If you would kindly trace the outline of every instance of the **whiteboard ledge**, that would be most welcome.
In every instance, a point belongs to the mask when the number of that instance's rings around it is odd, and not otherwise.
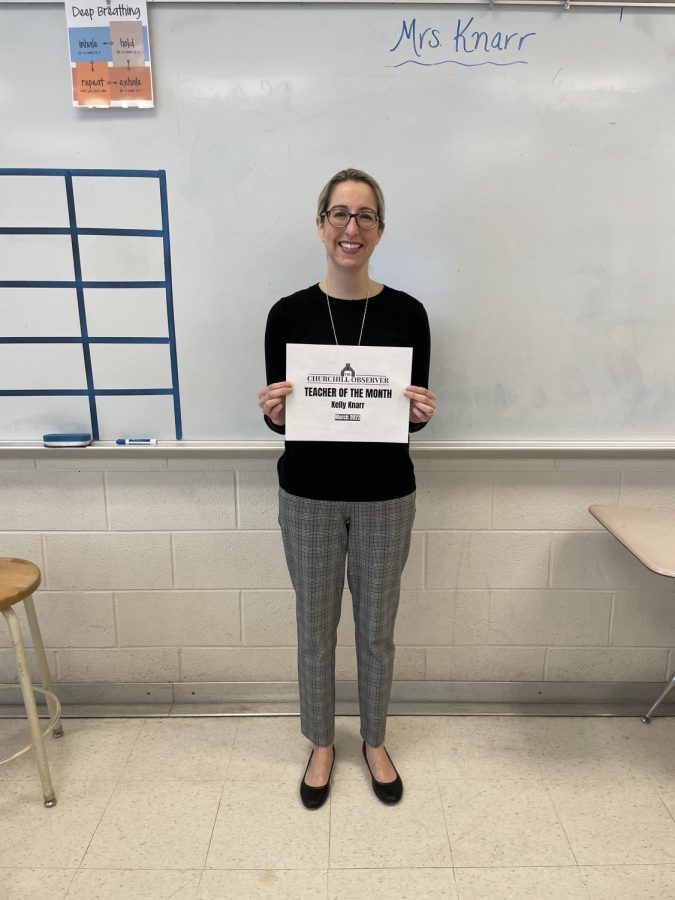
[[[551,456],[582,455],[597,456],[619,454],[625,456],[667,456],[675,459],[675,441],[594,441],[512,441],[508,442],[488,441],[449,441],[445,442],[421,441],[412,441],[410,446],[413,456],[479,455],[512,455]],[[276,456],[283,451],[284,444],[280,441],[189,441],[165,440],[155,445],[142,447],[118,446],[112,441],[98,441],[85,448],[45,448],[41,441],[23,442],[0,442],[0,458],[19,455],[83,455],[87,456],[104,454],[109,456],[132,455],[136,458],[146,455],[203,455],[243,457],[252,456]]]

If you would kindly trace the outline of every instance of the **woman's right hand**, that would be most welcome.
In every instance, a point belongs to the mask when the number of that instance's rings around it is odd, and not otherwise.
[[[284,381],[267,385],[258,395],[259,406],[265,415],[276,425],[280,426],[285,425],[286,403],[286,398],[293,390],[292,384],[288,381]]]

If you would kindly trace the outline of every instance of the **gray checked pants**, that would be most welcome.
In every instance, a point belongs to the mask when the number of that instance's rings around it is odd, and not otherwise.
[[[415,511],[415,493],[393,500],[370,502],[322,501],[295,496],[279,489],[279,518],[288,568],[295,591],[298,640],[298,671],[302,733],[315,745],[330,746],[334,739],[335,695],[335,650],[340,617],[346,558],[348,585],[352,593],[362,738],[373,747],[381,744],[385,736],[387,711],[391,689],[395,648],[393,637],[399,601],[401,573],[407,560]]]

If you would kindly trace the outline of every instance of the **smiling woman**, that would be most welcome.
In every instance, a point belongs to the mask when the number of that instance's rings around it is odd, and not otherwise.
[[[399,600],[401,574],[407,558],[415,509],[415,477],[407,443],[340,441],[288,441],[278,464],[280,484],[280,522],[289,571],[296,593],[301,731],[314,745],[299,791],[305,807],[315,810],[327,799],[334,760],[335,674],[336,632],[340,616],[346,559],[355,620],[362,746],[376,796],[385,803],[396,803],[402,796],[403,784],[385,749],[384,740],[394,661],[393,632]],[[412,347],[412,383],[403,393],[409,398],[409,431],[420,430],[435,412],[436,397],[428,388],[430,345],[428,320],[423,305],[411,296],[370,279],[368,263],[384,232],[384,197],[374,178],[355,168],[336,173],[319,195],[316,226],[327,256],[324,280],[277,302],[269,313],[265,338],[267,385],[258,397],[267,425],[279,434],[285,432],[286,400],[294,387],[286,378],[286,344]],[[356,419],[359,415],[335,414],[337,420]]]
[[[320,237],[326,248],[329,280],[336,299],[352,299],[356,290],[367,295],[379,293],[383,285],[370,285],[367,264],[384,231],[383,204],[379,202],[377,194],[382,193],[366,181],[348,180],[344,179],[334,184],[330,190],[324,189],[319,199],[319,213],[316,221]],[[327,292],[326,284],[321,286]]]

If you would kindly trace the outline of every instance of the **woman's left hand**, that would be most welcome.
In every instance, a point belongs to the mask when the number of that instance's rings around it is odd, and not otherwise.
[[[410,409],[409,420],[413,423],[426,423],[432,418],[436,410],[436,395],[430,390],[424,387],[412,386],[408,386],[404,391],[405,395],[410,398]]]

